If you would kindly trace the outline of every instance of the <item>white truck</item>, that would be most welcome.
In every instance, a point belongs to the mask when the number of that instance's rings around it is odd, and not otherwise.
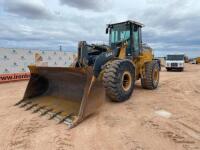
[[[183,71],[184,69],[184,56],[186,55],[182,54],[170,54],[166,56],[166,67],[167,71],[176,70]]]

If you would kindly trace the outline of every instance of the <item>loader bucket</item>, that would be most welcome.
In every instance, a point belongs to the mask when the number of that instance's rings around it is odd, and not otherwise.
[[[51,67],[47,67],[29,66],[30,71],[31,73],[31,77],[24,95],[23,99],[15,105],[19,105],[22,107],[26,107],[26,110],[33,109],[33,112],[41,112],[41,115],[49,114],[51,119],[56,118],[61,122],[66,123],[70,128],[75,126],[85,118],[96,111],[100,107],[103,102],[104,98],[104,89],[100,80],[93,78],[92,68],[88,67],[89,68],[77,68]]]

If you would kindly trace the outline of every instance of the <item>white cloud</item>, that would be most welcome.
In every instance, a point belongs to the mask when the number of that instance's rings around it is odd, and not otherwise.
[[[200,21],[200,1],[192,0],[170,0],[172,1],[164,0],[123,0],[125,1],[117,0],[31,0],[4,0],[4,4],[0,5],[0,47],[3,47],[11,45],[24,45],[24,47],[46,47],[50,49],[58,47],[61,44],[69,50],[75,50],[79,40],[85,40],[91,43],[95,41],[107,42],[108,38],[105,34],[105,30],[106,24],[113,22],[123,21],[127,19],[139,21],[145,24],[145,26],[143,34],[144,42],[150,43],[155,49],[175,49],[186,47],[189,49],[200,49],[199,41],[200,41],[199,31]]]
[[[61,4],[66,5],[80,9],[85,10],[101,11],[104,11],[108,10],[109,7],[106,7],[110,4],[110,0],[60,0]]]
[[[9,13],[11,13],[15,15],[17,15],[30,19],[42,19],[46,18],[49,19],[51,15],[50,11],[46,8],[44,2],[41,0],[27,1],[29,0],[8,0],[4,1],[4,10]]]

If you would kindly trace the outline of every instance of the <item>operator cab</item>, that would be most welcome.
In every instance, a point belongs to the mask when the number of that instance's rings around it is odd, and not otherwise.
[[[126,54],[127,58],[129,56],[138,57],[142,49],[142,34],[141,29],[144,25],[140,23],[132,21],[125,21],[127,22],[122,22],[114,24],[109,24],[106,30],[106,33],[109,34],[109,45],[112,49],[116,49],[117,48],[122,44],[125,42],[129,43],[128,44],[128,46],[126,50]]]

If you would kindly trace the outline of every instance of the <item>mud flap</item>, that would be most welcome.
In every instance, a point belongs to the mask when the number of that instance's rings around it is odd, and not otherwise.
[[[53,67],[47,67],[29,66],[29,68],[31,73],[31,77],[22,100],[16,104],[26,108],[26,110],[33,110],[34,113],[40,111],[42,116],[49,113],[51,119],[55,118],[59,119],[59,122],[63,122],[67,124],[70,128],[75,126],[88,116],[96,111],[103,103],[105,99],[105,91],[101,81],[97,79],[93,76],[92,68],[88,67],[89,68],[75,68]]]

